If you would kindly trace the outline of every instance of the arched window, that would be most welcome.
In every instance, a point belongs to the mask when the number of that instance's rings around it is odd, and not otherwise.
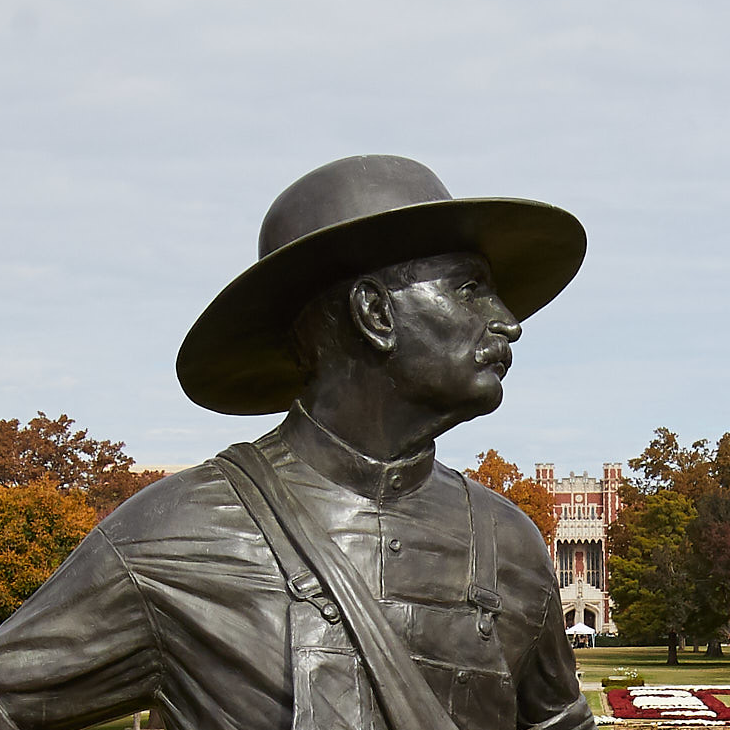
[[[558,571],[559,583],[561,588],[565,587],[573,583],[573,551],[571,545],[563,542],[558,544]]]
[[[591,543],[586,545],[586,582],[590,585],[601,590],[603,589],[603,565],[602,546],[600,541],[596,543]]]

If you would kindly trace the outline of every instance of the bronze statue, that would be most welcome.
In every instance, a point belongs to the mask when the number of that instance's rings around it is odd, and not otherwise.
[[[0,729],[77,728],[147,706],[159,706],[169,730],[505,730],[516,728],[583,730],[593,727],[593,718],[577,686],[572,652],[565,637],[558,587],[544,543],[534,525],[509,502],[434,460],[434,438],[456,424],[497,409],[521,322],[556,296],[577,272],[585,252],[585,233],[576,218],[558,208],[522,199],[453,199],[433,172],[414,161],[393,156],[363,156],[336,161],[305,176],[277,198],[262,224],[259,261],[222,291],[191,329],[178,355],[178,376],[187,395],[204,407],[230,415],[289,411],[282,424],[253,444],[235,444],[212,460],[149,486],[104,520],[39,591],[0,628]]]

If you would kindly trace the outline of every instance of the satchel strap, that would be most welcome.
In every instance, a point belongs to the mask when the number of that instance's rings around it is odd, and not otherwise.
[[[246,473],[224,451],[211,461],[225,476],[258,527],[274,555],[285,578],[288,588],[295,600],[308,602],[317,608],[327,621],[333,624],[340,622],[340,615],[337,606],[325,596],[319,580],[306,565],[283,531],[267,502]]]
[[[306,559],[321,585],[326,587],[334,599],[368,672],[374,692],[392,730],[457,730],[456,726],[431,689],[359,575],[342,551],[329,537],[277,475],[272,466],[254,445],[245,443],[231,446],[218,456],[237,465],[246,475],[268,505],[293,549]],[[263,530],[272,525],[263,519]]]

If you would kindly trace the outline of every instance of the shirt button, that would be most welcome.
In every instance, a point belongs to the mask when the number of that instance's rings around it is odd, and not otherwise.
[[[389,547],[391,551],[396,552],[396,553],[400,551],[402,547],[401,541],[395,538],[389,541]]]
[[[391,487],[394,491],[398,491],[401,487],[402,483],[402,478],[400,474],[395,474],[390,477],[390,483]]]
[[[461,684],[465,684],[468,680],[468,672],[462,670],[458,672],[456,676],[457,682]]]

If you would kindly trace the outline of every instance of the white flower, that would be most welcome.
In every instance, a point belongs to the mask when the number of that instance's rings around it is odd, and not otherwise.
[[[694,709],[701,710],[707,708],[700,698],[688,694],[684,696],[644,695],[633,697],[633,705],[641,709],[650,708],[665,708]]]

